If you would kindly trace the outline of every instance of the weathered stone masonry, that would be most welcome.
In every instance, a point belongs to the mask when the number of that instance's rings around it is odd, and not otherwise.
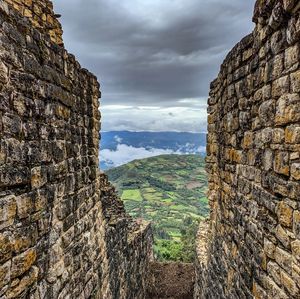
[[[60,23],[57,19],[53,11],[53,5],[51,1],[47,0],[6,0],[4,1],[10,4],[24,16],[28,18],[34,27],[45,33],[49,34],[51,40],[55,43],[59,45],[63,45],[62,34],[62,28]]]
[[[64,50],[61,28],[49,0],[0,0],[0,298],[106,298],[145,298],[145,279],[151,253],[151,229],[147,223],[136,223],[124,212],[124,207],[104,174],[100,173],[98,167],[100,116],[98,109],[99,85],[96,78],[76,62],[75,58]],[[217,79],[212,83],[209,104],[207,163],[211,212],[208,231],[203,221],[199,230],[197,252],[195,298],[300,298],[300,43],[300,3],[296,0],[261,0],[256,3],[254,18],[256,25],[254,32],[241,41],[226,58]]]
[[[126,215],[124,208],[104,174],[99,173],[98,165],[100,114],[98,110],[99,86],[95,77],[80,67],[79,63],[58,44],[62,44],[60,32],[53,34],[53,27],[61,28],[48,1],[1,0],[0,5],[0,275],[0,298],[144,298],[145,290],[144,278],[151,252],[151,230],[148,224],[136,224]],[[43,22],[40,27],[33,24],[38,16]],[[47,12],[45,17],[36,6]],[[6,3],[14,3],[14,8]]]
[[[209,104],[207,159],[209,178],[209,196],[211,208],[207,250],[200,247],[200,253],[205,254],[198,262],[195,298],[300,298],[300,107],[300,3],[296,0],[263,0],[256,3],[254,16],[255,30],[238,44],[225,59],[218,77],[211,85]],[[199,238],[206,234],[199,232]]]

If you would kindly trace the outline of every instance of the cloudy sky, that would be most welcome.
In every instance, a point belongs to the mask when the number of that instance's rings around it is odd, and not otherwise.
[[[64,39],[67,49],[77,57],[83,67],[87,68],[97,75],[100,81],[102,93],[101,106],[103,130],[119,130],[184,131],[201,132],[206,131],[206,106],[209,84],[217,75],[220,65],[226,54],[242,37],[251,32],[253,25],[251,20],[255,0],[63,0],[53,0],[56,13],[62,14],[61,22],[64,28]]]

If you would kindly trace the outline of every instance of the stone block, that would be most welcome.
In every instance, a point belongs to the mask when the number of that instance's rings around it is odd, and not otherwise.
[[[45,185],[47,182],[47,175],[42,167],[36,167],[32,169],[31,170],[31,185],[32,189],[38,189]]]
[[[281,269],[278,265],[278,264],[272,261],[269,261],[267,265],[267,271],[269,275],[273,278],[276,284],[281,285],[281,273],[280,269]]]
[[[288,252],[278,247],[276,247],[274,256],[277,263],[289,274],[293,273],[292,272],[292,263],[293,259],[291,254]]]
[[[258,283],[254,282],[253,285],[252,293],[253,291],[253,296],[255,299],[259,299],[266,298],[267,295],[265,291]]]
[[[286,38],[286,34],[284,30],[276,30],[272,35],[270,41],[270,46],[271,50],[273,53],[275,55],[279,53],[284,50],[286,45],[285,46]]]
[[[23,252],[28,249],[32,246],[37,242],[39,234],[36,224],[34,223],[27,227],[25,227],[17,228],[14,232],[11,238],[11,241],[14,253],[17,254]]]
[[[33,16],[33,15],[32,11],[26,8],[25,8],[23,13],[25,17],[32,18]]]
[[[34,0],[25,0],[24,3],[27,7],[32,7],[33,1]]]
[[[273,81],[272,86],[272,97],[274,98],[278,98],[284,94],[289,92],[290,84],[289,76],[285,76]]]
[[[52,156],[55,162],[57,163],[61,162],[66,159],[67,155],[66,148],[66,142],[64,141],[55,141],[57,142],[53,142],[51,146],[52,152]]]
[[[270,65],[269,63],[269,65],[270,69],[268,70],[266,71],[271,73],[271,75],[272,80],[275,80],[279,78],[282,74],[284,67],[284,59],[283,54],[280,54],[276,56],[275,57]],[[269,81],[268,79],[270,78],[267,73],[267,83]]]
[[[296,160],[298,160],[300,157],[300,153],[298,152],[294,152],[290,154],[290,159],[291,161]]]
[[[68,120],[70,118],[70,114],[71,114],[70,108],[67,107],[63,105],[59,104],[56,107],[55,112],[56,116],[60,117],[58,118],[64,118],[62,119]]]
[[[9,136],[20,138],[18,137],[21,135],[22,129],[22,122],[19,116],[12,114],[4,114],[2,118],[2,120],[3,132]]]
[[[275,153],[274,166],[274,171],[277,173],[282,174],[286,176],[289,176],[290,172],[289,163],[289,153],[287,152],[276,151]]]
[[[291,166],[291,174],[292,178],[299,181],[300,179],[300,163],[293,163]]]
[[[12,249],[13,251],[11,240],[11,233],[9,232],[3,232],[1,233],[0,234],[0,263],[2,264],[11,258],[12,254]],[[1,286],[0,288],[1,290]]]
[[[275,234],[277,238],[286,249],[290,249],[290,238],[286,230],[280,225],[279,224],[276,228]]]
[[[285,13],[281,2],[274,3],[274,9],[273,7],[271,15],[268,21],[268,25],[274,30],[278,29],[282,24],[284,21],[285,17]]]
[[[274,128],[273,131],[272,143],[278,144],[282,144],[284,141],[285,136],[285,132],[284,129],[280,128]]]
[[[292,12],[295,6],[296,6],[297,0],[283,0],[283,5],[284,9],[288,12]]]
[[[295,45],[286,49],[285,52],[285,68],[288,69],[293,68],[291,67],[296,67],[299,65],[300,53],[300,49],[298,44]]]
[[[295,94],[292,94],[288,95],[281,96],[277,103],[275,121],[276,124],[281,125],[291,123],[299,122],[300,120],[300,104],[299,106],[300,100],[299,95]]]
[[[272,169],[273,169],[273,165],[274,155],[272,150],[266,149],[268,150],[265,150],[262,161],[263,163],[264,170],[268,171]]]
[[[73,242],[74,238],[74,227],[71,227],[62,237],[62,245],[65,249],[67,247]]]
[[[263,98],[263,89],[261,89],[263,88],[259,89],[256,91],[255,92],[253,97],[253,101],[256,102],[260,102]]]
[[[287,126],[285,130],[285,142],[289,144],[300,144],[300,126],[296,125],[289,125],[291,126]]]
[[[12,262],[11,271],[11,277],[14,278],[19,276],[29,270],[36,260],[36,250],[32,248],[20,254],[13,258]]]
[[[245,132],[243,140],[243,148],[246,149],[252,148],[254,145],[254,136],[253,132],[249,131]]]
[[[251,119],[250,114],[249,112],[240,112],[239,117],[239,121],[240,127],[244,130],[245,130],[249,129],[251,124],[250,119]]]
[[[299,199],[300,197],[300,187],[299,182],[295,181],[289,181],[287,185],[289,193],[288,195],[290,199],[295,200]]]
[[[300,239],[300,212],[298,211],[294,211],[293,216],[293,231],[296,237],[296,238]]]
[[[264,285],[267,293],[269,297],[274,298],[286,299],[290,299],[288,295],[286,294],[284,290],[279,287],[270,277],[264,277],[263,282]]]
[[[29,175],[29,170],[27,166],[11,165],[7,164],[1,167],[0,168],[0,187],[7,187],[27,185],[28,184],[30,180]]]
[[[294,281],[295,281],[298,286],[299,288],[300,286],[300,269],[298,261],[297,263],[293,262],[292,269],[292,277]]]
[[[300,91],[300,70],[295,72],[290,75],[291,85],[291,91],[294,93],[299,93]]]
[[[28,194],[25,194],[21,195],[16,198],[17,210],[17,214],[20,220],[24,218],[29,217],[33,210],[33,204],[32,199]]]
[[[260,123],[264,126],[270,126],[273,124],[275,115],[275,101],[273,100],[267,100],[262,103],[259,108],[259,113]]]
[[[73,202],[71,198],[66,198],[68,199],[63,199],[62,201],[57,204],[56,211],[56,216],[59,220],[63,220],[64,219],[71,214],[72,214],[73,210]]]
[[[292,253],[293,257],[297,259],[300,263],[300,240],[296,240],[292,242],[291,241],[291,245]]]
[[[22,293],[27,291],[29,287],[37,281],[39,270],[37,267],[33,266],[20,280],[18,279],[13,280],[12,283],[11,287],[6,294],[8,298],[18,298]]]
[[[6,158],[6,163],[12,163],[25,164],[26,162],[26,149],[23,142],[21,142],[18,140],[14,138],[6,138],[3,145],[5,148],[5,152],[7,159]]]
[[[270,241],[268,239],[264,238],[264,251],[269,258],[274,259],[275,257],[275,253],[276,245]]]
[[[8,68],[1,60],[0,65],[0,86],[2,86],[7,83],[9,78],[8,77]]]
[[[6,263],[0,265],[0,290],[6,285],[10,282],[10,277],[11,261],[7,261]]]
[[[292,227],[293,217],[293,209],[287,204],[283,201],[282,201],[277,204],[276,212],[278,219],[279,223],[284,226],[288,227]]]
[[[34,192],[29,195],[33,198],[34,204],[34,209],[37,213],[37,211],[41,211],[46,210],[48,202],[47,195],[49,196],[49,194],[45,194],[45,192],[39,191],[38,192]]]
[[[285,272],[286,271],[281,270],[280,274],[281,278],[282,285],[284,286],[287,291],[293,298],[297,298],[300,297],[300,291],[292,277]]]
[[[16,215],[16,200],[15,196],[6,196],[8,197],[0,198],[0,230],[1,230],[10,226],[14,223]]]
[[[256,147],[260,147],[260,143],[262,143],[264,145],[268,145],[272,142],[273,136],[273,130],[270,127],[262,129],[260,133],[256,134],[255,143]]]

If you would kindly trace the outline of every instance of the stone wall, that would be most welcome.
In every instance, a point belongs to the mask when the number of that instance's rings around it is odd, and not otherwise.
[[[211,85],[209,103],[207,159],[207,168],[209,176],[209,197],[211,209],[210,222],[210,232],[208,236],[207,256],[202,263],[198,263],[195,298],[300,298],[300,208],[299,204],[300,192],[300,122],[300,3],[296,0],[261,0],[256,3],[253,21],[257,24],[255,30],[234,47],[223,63],[219,76]]]
[[[28,18],[32,23],[32,25],[50,36],[51,40],[55,43],[61,45],[63,44],[62,35],[62,28],[60,23],[57,19],[58,15],[55,15],[52,2],[48,0],[2,0],[13,6],[17,10],[24,16]]]
[[[55,43],[43,29],[32,26],[32,22],[24,17],[4,1],[0,1],[0,222],[0,298],[127,298],[145,298],[145,283],[144,279],[151,253],[152,234],[149,225],[144,223],[134,223],[130,217],[126,215],[123,205],[105,176],[99,172],[98,164],[100,118],[98,97],[100,96],[98,80],[86,70],[81,68],[75,58]],[[22,1],[14,1],[22,6]],[[34,5],[43,1],[34,1]]]

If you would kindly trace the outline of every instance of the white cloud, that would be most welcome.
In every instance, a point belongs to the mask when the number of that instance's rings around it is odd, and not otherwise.
[[[201,98],[187,98],[179,100],[178,99],[178,103],[187,104],[196,105],[194,106],[203,105],[203,103],[206,103],[207,98],[203,98],[205,97]]]
[[[201,102],[201,104],[197,107],[183,107],[179,106],[171,107],[160,107],[138,106],[138,107],[114,105],[104,105],[100,108],[102,115],[102,129],[105,131],[120,131],[124,130],[141,131],[169,131],[192,132],[205,132],[207,127],[207,116],[206,111],[207,107],[205,103]],[[191,98],[190,101],[194,101]]]
[[[133,106],[123,105],[107,105],[103,106],[100,110],[104,109],[107,110],[115,110],[119,111],[120,110],[124,110],[133,108]]]
[[[138,106],[137,108],[141,110],[159,110],[162,108],[158,106]]]
[[[101,150],[100,153],[100,160],[107,162],[109,162],[109,164],[113,164],[114,167],[119,166],[123,164],[125,164],[136,159],[141,159],[155,156],[165,154],[184,154],[178,151],[177,151],[161,149],[153,148],[152,149],[138,148],[130,146],[123,144],[119,144],[118,146],[117,144],[117,148],[115,151],[107,149]]]
[[[200,146],[197,150],[192,145],[188,144],[175,151],[170,149],[164,149],[154,148],[148,149],[141,147],[138,148],[124,144],[118,144],[116,150],[104,149],[100,151],[100,160],[105,162],[112,167],[116,167],[130,162],[137,159],[142,159],[160,155],[173,154],[193,154],[201,152],[201,153],[205,153],[206,149],[204,146]]]
[[[123,139],[117,135],[115,136],[114,137],[114,138],[117,143],[121,143]]]

